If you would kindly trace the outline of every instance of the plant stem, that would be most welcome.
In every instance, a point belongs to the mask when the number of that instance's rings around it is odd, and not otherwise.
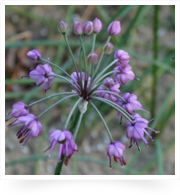
[[[157,60],[158,58],[158,53],[159,49],[158,44],[158,36],[159,20],[159,5],[154,5],[154,21],[153,26],[154,24],[153,28],[154,26],[153,30],[154,34],[153,49],[153,56],[154,60]],[[152,99],[151,106],[152,104],[151,111],[151,118],[154,118],[155,114],[156,102],[157,87],[158,73],[158,67],[153,64],[152,69],[153,78],[152,91]]]

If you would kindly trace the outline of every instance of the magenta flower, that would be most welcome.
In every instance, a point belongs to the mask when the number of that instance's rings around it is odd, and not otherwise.
[[[132,115],[134,118],[134,119],[132,123],[128,121],[126,125],[127,130],[126,133],[127,138],[130,139],[130,146],[128,147],[132,147],[132,142],[136,143],[137,146],[139,151],[140,151],[140,149],[138,144],[138,140],[140,139],[144,142],[147,147],[148,145],[148,143],[144,136],[145,133],[153,143],[153,141],[154,141],[152,137],[146,130],[147,129],[152,131],[156,133],[160,133],[159,132],[149,127],[148,126],[149,121],[148,121],[140,116],[140,115],[136,113]]]
[[[24,142],[23,145],[24,146],[27,142],[31,136],[34,137],[36,137],[42,132],[43,128],[41,123],[36,119],[35,115],[31,114],[27,114],[26,116],[21,116],[19,117],[14,121],[8,125],[9,127],[16,126],[20,124],[23,124],[22,128],[18,131],[17,135],[18,139],[21,138],[19,142],[20,143]],[[21,137],[24,136],[23,138]]]
[[[147,112],[147,111],[143,109],[141,104],[138,100],[137,102],[137,96],[134,94],[130,94],[128,91],[126,94],[125,92],[122,96],[122,98],[126,101],[121,100],[123,99],[118,99],[116,103],[123,108],[130,114],[134,114],[132,113],[136,110],[142,110],[146,112]],[[122,116],[121,113],[118,112],[118,115],[121,116]]]
[[[93,32],[95,33],[99,33],[100,32],[102,28],[102,24],[101,20],[100,20],[96,17],[93,22]]]
[[[17,118],[21,116],[25,116],[25,115],[29,114],[29,109],[28,111],[27,105],[21,102],[16,102],[18,103],[13,104],[12,109],[13,107],[12,111],[11,111],[7,114],[11,114],[11,117],[8,119],[6,120],[8,120],[14,117],[15,118]]]
[[[124,85],[125,84],[129,81],[131,81],[135,79],[135,75],[133,71],[131,70],[131,66],[128,64],[122,68],[121,66],[118,66],[113,69],[114,71],[118,71],[119,72],[115,72],[114,75],[116,82],[117,82]]]
[[[59,151],[59,155],[58,159],[60,162],[63,154],[66,158],[64,163],[66,164],[64,165],[68,165],[68,162],[70,158],[74,155],[77,150],[77,146],[74,141],[73,137],[70,131],[65,130],[63,131],[59,130],[55,130],[51,132],[49,136],[51,144],[51,145],[47,150],[51,149],[50,150],[49,155],[50,156],[56,144],[59,143],[60,145]]]
[[[97,91],[102,90],[105,92],[101,92],[97,93],[97,95],[103,98],[110,100],[114,102],[117,101],[117,96],[106,92],[106,91],[110,91],[116,93],[118,96],[120,93],[120,89],[119,91],[120,85],[120,84],[114,81],[111,77],[106,77],[108,78],[104,79],[103,84],[105,84],[101,86],[97,89],[99,90]]]
[[[87,21],[83,23],[83,33],[86,35],[90,35],[93,31],[93,22],[89,21]]]
[[[75,21],[73,25],[73,29],[75,34],[78,35],[84,34],[83,33],[83,28],[81,23],[77,21]]]
[[[74,71],[71,75],[72,80],[71,81],[73,84],[77,85],[78,81],[78,76],[79,76],[80,80],[81,78],[83,82],[84,81],[85,83],[86,77],[85,72],[80,72],[82,73],[78,72],[78,75],[77,77],[77,73],[75,72]],[[87,86],[87,88],[89,88],[91,81],[91,77],[88,77]]]
[[[113,22],[108,26],[107,33],[112,36],[117,36],[121,31],[121,25],[120,20],[117,20]]]
[[[50,86],[51,84],[54,79],[54,76],[48,76],[48,74],[54,74],[54,71],[53,73],[51,66],[49,64],[45,64],[43,65],[39,65],[34,69],[30,72],[29,76],[31,79],[35,79],[36,80],[36,84],[39,86],[42,86],[46,91]]]
[[[114,55],[114,59],[118,59],[119,60],[117,64],[118,65],[124,65],[128,64],[129,60],[130,60],[130,56],[129,56],[128,52],[127,52],[123,50],[120,50],[120,49],[116,51]]]
[[[27,53],[27,57],[30,59],[32,59],[30,60],[34,63],[38,62],[39,58],[41,58],[41,55],[39,51],[35,49],[32,50],[31,50]]]
[[[115,141],[117,142],[112,143],[107,146],[107,153],[106,153],[109,158],[109,166],[112,167],[111,162],[111,157],[114,157],[114,161],[118,162],[119,159],[119,161],[121,165],[121,166],[126,165],[126,162],[123,157],[123,152],[125,149],[125,145],[118,141]]]

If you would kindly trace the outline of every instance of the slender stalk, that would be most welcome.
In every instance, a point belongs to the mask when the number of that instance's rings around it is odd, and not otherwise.
[[[119,72],[119,70],[114,70],[116,71],[111,71],[107,73],[101,77],[96,81],[95,81],[96,79],[93,81],[96,82],[97,83],[109,75],[116,72]]]
[[[74,141],[76,138],[77,134],[79,130],[80,125],[82,120],[82,118],[85,112],[83,111],[85,107],[86,106],[87,106],[86,102],[84,100],[83,105],[80,116],[79,117],[78,121],[74,134]]]
[[[94,108],[99,115],[102,121],[103,122],[107,132],[110,140],[112,144],[113,140],[113,139],[109,129],[104,119],[99,111],[95,105],[90,101],[89,100],[90,103]]]
[[[71,80],[67,79],[67,78],[60,75],[54,74],[47,74],[47,76],[52,76],[60,78],[67,81],[69,83],[76,89],[80,92],[79,86],[78,85],[74,85]]]
[[[74,111],[78,104],[82,99],[83,98],[79,98],[75,104],[74,105],[69,114],[63,129],[67,129],[68,125],[69,122]]]
[[[158,58],[159,47],[158,40],[158,36],[159,20],[159,5],[154,5],[154,21],[153,25],[154,25],[153,31],[154,35],[153,48],[153,56],[154,60],[157,60]],[[156,103],[157,91],[158,72],[158,67],[153,64],[152,69],[153,78],[152,91],[152,99],[151,106],[152,104],[151,111],[151,118],[154,118],[155,114]]]
[[[43,101],[51,98],[54,97],[62,95],[67,95],[74,94],[74,95],[78,93],[74,92],[63,92],[61,93],[53,94],[53,95],[43,98],[28,105],[27,106],[28,108],[34,105]]]
[[[97,81],[100,76],[101,78],[101,74],[102,75],[112,66],[117,62],[120,60],[116,59],[108,65],[107,66],[104,70],[103,68],[103,71],[95,78],[94,82],[96,82]]]
[[[67,38],[67,35],[65,34],[63,34],[65,40],[69,51],[74,65],[75,69],[77,73],[78,74],[78,71],[75,61],[71,48],[69,42]],[[79,77],[77,74],[78,80],[79,78]]]
[[[93,32],[93,37],[92,48],[92,52],[93,52],[95,48],[96,36],[98,34],[94,33]]]
[[[63,98],[52,105],[43,112],[38,116],[36,117],[39,118],[44,114],[50,110],[52,108],[64,100],[72,97],[76,96],[78,95],[70,95],[68,96]]]
[[[101,55],[98,63],[95,70],[94,74],[92,78],[94,78],[94,76],[95,76],[97,72],[100,67],[100,65],[104,55],[104,50]],[[109,42],[111,38],[111,36],[108,36],[108,38],[106,42],[106,44],[109,43]]]
[[[71,78],[71,76],[62,68],[47,60],[42,58],[40,58],[41,61],[46,62],[51,65],[62,71],[64,73],[69,77]]]
[[[127,120],[131,121],[129,122],[133,122],[132,119],[133,119],[131,115],[122,108],[113,102],[103,98],[92,96],[90,97],[93,99],[95,99],[106,103],[110,105],[120,112],[126,119],[127,117]]]

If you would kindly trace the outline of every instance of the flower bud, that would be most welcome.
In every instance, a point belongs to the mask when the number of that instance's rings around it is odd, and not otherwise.
[[[103,50],[104,48],[104,53],[108,55],[109,55],[113,52],[114,48],[113,44],[109,42],[110,43],[107,43],[105,44]]]
[[[100,32],[102,28],[102,24],[101,20],[100,20],[96,17],[93,22],[93,32],[95,33],[99,33]]]
[[[114,59],[119,59],[119,63],[122,65],[124,65],[128,64],[129,60],[130,60],[130,56],[129,56],[128,52],[127,52],[123,50],[120,50],[120,49],[116,51],[114,55]]]
[[[38,61],[41,56],[40,52],[38,50],[34,49],[32,50],[31,50],[27,53],[27,57],[31,59],[31,61],[35,63],[36,62]]]
[[[67,31],[68,24],[66,22],[62,21],[60,21],[58,27],[59,31],[63,34],[65,34]]]
[[[81,35],[83,32],[82,24],[80,22],[76,21],[75,21],[73,25],[73,29],[75,34],[77,35]]]
[[[90,21],[86,21],[85,23],[84,21],[83,28],[83,33],[87,35],[90,35],[93,31],[93,23]]]
[[[115,20],[117,21],[112,22],[109,26],[107,30],[107,33],[112,36],[117,36],[121,31],[121,27],[120,20]]]
[[[97,54],[95,52],[91,52],[88,56],[87,58],[88,62],[94,65],[96,65],[98,62],[99,58]]]

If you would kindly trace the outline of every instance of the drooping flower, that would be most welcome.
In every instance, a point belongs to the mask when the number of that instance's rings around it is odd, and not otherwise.
[[[42,86],[46,91],[50,86],[51,84],[54,79],[54,76],[47,76],[51,74],[51,75],[55,73],[53,72],[51,66],[49,64],[45,64],[43,65],[39,65],[29,73],[29,77],[36,80],[36,84],[39,86]]]
[[[134,119],[133,122],[129,122],[129,120],[126,125],[126,130],[127,128],[126,135],[128,139],[130,139],[130,148],[132,145],[132,143],[136,143],[137,146],[139,151],[140,151],[139,145],[138,144],[138,140],[140,139],[144,142],[147,147],[148,145],[148,143],[144,136],[145,133],[153,143],[153,141],[154,141],[152,137],[146,130],[147,129],[152,131],[156,133],[160,133],[159,132],[149,127],[148,126],[149,121],[141,117],[139,114],[136,113],[132,115]]]
[[[114,69],[115,73],[114,71],[114,75],[116,82],[117,82],[124,85],[129,81],[131,81],[135,79],[135,75],[133,71],[132,72],[131,67],[128,63],[127,65],[123,67],[119,66],[116,66]]]
[[[99,33],[100,32],[102,28],[102,24],[101,20],[96,17],[93,22],[93,32],[95,33]]]
[[[117,142],[112,143],[107,146],[107,153],[106,153],[109,158],[109,166],[112,167],[111,162],[111,157],[114,157],[114,161],[118,162],[119,159],[119,161],[121,165],[121,166],[126,165],[126,162],[123,157],[123,152],[125,149],[125,145],[118,141],[115,141]]]
[[[117,99],[117,96],[106,92],[107,91],[113,92],[117,94],[118,95],[120,95],[120,89],[119,91],[120,85],[120,84],[114,81],[111,77],[106,77],[108,78],[104,79],[102,87],[101,85],[97,90],[99,91],[102,90],[105,92],[98,92],[97,95],[103,98],[110,100],[114,102],[117,101],[118,97]]]
[[[119,49],[115,52],[114,57],[114,59],[118,59],[119,60],[116,64],[117,66],[122,65],[123,66],[129,63],[130,57],[128,53],[129,52],[127,52],[123,50]]]
[[[23,125],[19,131],[18,130],[17,136],[19,140],[20,138],[20,143],[24,142],[23,145],[25,145],[31,136],[34,137],[36,137],[42,132],[43,128],[41,123],[36,119],[35,115],[31,114],[27,114],[26,116],[22,116],[18,117],[15,121],[8,125],[9,127],[16,126],[20,124],[24,124]],[[22,137],[23,135],[23,139]]]
[[[77,150],[77,146],[74,141],[73,137],[70,131],[65,130],[63,131],[57,129],[52,131],[49,136],[51,144],[51,146],[46,150],[50,149],[49,156],[50,156],[56,144],[58,143],[60,144],[58,160],[61,161],[62,156],[63,154],[66,158],[64,163],[67,165],[70,158],[74,155]]]
[[[29,114],[29,108],[28,110],[27,105],[22,102],[15,102],[17,103],[13,104],[12,109],[13,107],[12,111],[11,111],[7,114],[11,114],[11,117],[8,119],[7,120],[11,119],[12,118],[17,118],[21,116],[25,116],[25,115]]]
[[[108,26],[107,33],[112,36],[117,36],[121,31],[121,25],[120,20],[115,20],[117,21],[114,21]]]
[[[34,63],[38,62],[38,61],[41,56],[40,52],[38,50],[34,49],[32,50],[31,50],[27,53],[27,57]]]
[[[147,112],[147,111],[142,108],[142,104],[137,100],[137,96],[134,94],[132,94],[128,92],[126,94],[125,92],[122,96],[122,98],[125,100],[119,99],[118,99],[116,103],[127,111],[129,114],[133,114],[135,110],[141,110]],[[121,116],[121,113],[118,112],[118,116],[120,114]]]

